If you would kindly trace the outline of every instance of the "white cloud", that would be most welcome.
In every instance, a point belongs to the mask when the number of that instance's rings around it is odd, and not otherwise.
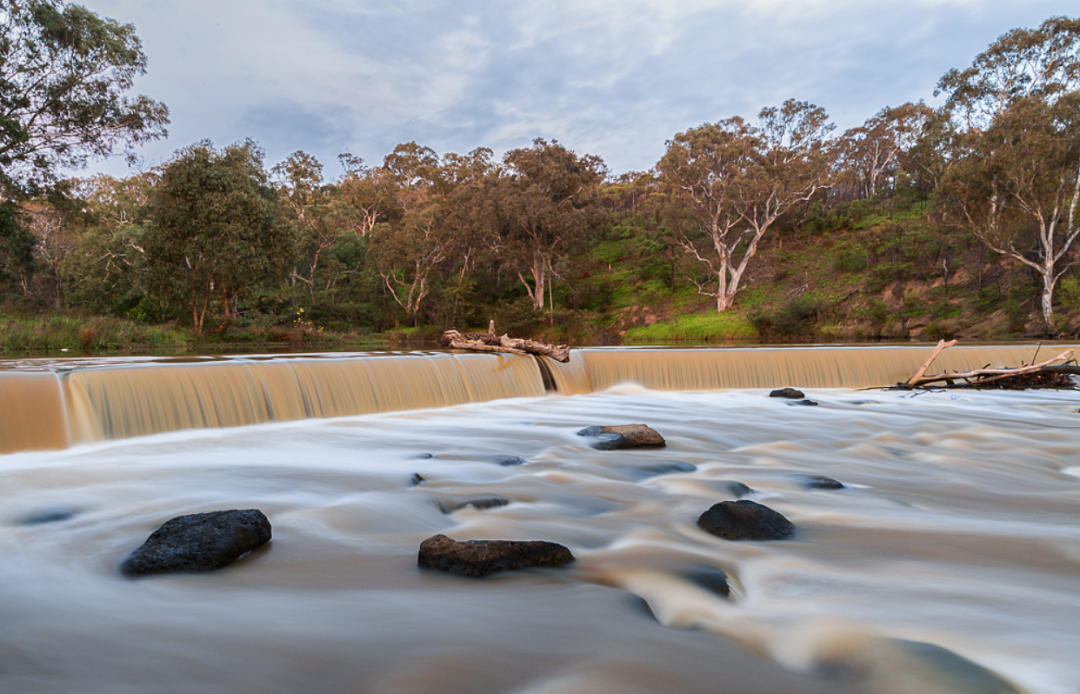
[[[1032,25],[1053,14],[1075,14],[1074,0],[757,0],[411,0],[390,3],[371,0],[86,0],[95,11],[135,23],[150,59],[149,72],[137,89],[169,104],[173,117],[171,142],[147,149],[153,159],[204,136],[223,144],[250,136],[263,144],[271,161],[303,147],[327,163],[346,147],[376,162],[397,143],[414,139],[441,152],[487,146],[499,150],[528,144],[535,137],[555,138],[581,152],[599,153],[617,171],[648,168],[662,153],[664,141],[685,128],[737,114],[751,117],[762,107],[794,97],[822,104],[844,128],[856,125],[885,105],[931,96],[936,79],[949,68],[963,66],[999,34],[1015,26]]]

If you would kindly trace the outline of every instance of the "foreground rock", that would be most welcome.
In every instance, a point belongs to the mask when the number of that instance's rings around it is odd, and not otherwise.
[[[418,557],[419,566],[468,577],[481,577],[499,571],[538,567],[557,567],[573,561],[574,557],[568,548],[559,544],[545,541],[476,540],[472,541],[457,541],[440,534],[422,541]]]
[[[596,448],[604,450],[666,447],[666,441],[658,432],[644,424],[630,424],[628,425],[606,426],[591,426],[576,432],[580,436],[593,437],[597,438]]]
[[[266,516],[257,509],[219,511],[181,516],[169,520],[152,533],[143,545],[133,552],[121,565],[121,571],[125,576],[132,577],[174,572],[195,573],[208,571],[222,567],[271,540],[271,526]]]
[[[805,398],[805,394],[802,391],[789,387],[784,388],[771,391],[769,395],[771,397],[775,397],[791,399],[801,399]]]
[[[698,526],[709,533],[728,540],[781,540],[790,538],[794,533],[794,525],[780,513],[765,506],[748,500],[726,501],[714,505],[702,514],[697,521]]]

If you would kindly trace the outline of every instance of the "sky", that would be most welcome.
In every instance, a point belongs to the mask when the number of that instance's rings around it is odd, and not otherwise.
[[[664,153],[666,142],[682,131],[737,115],[753,120],[761,109],[794,98],[824,107],[840,131],[859,125],[885,107],[922,99],[935,106],[935,84],[948,69],[966,67],[1000,35],[1015,27],[1035,27],[1050,16],[1079,14],[1074,0],[80,0],[97,14],[135,25],[150,63],[132,91],[164,102],[170,110],[169,138],[138,149],[144,169],[166,162],[177,149],[207,138],[220,147],[249,138],[263,146],[268,168],[299,149],[318,157],[329,180],[342,173],[336,155],[348,151],[375,166],[399,143],[415,141],[442,154],[489,147],[498,155],[541,138],[556,140],[580,154],[600,155],[614,175],[650,169]],[[122,176],[131,173],[121,157],[91,163],[80,175],[101,172]]]

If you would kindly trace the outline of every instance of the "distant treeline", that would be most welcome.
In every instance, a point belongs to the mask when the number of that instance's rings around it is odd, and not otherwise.
[[[1076,261],[1080,214],[1080,19],[1051,18],[1036,29],[1016,29],[1000,37],[966,69],[947,72],[936,89],[945,103],[935,110],[921,102],[883,108],[861,126],[838,134],[822,107],[796,100],[763,109],[753,121],[736,116],[674,134],[660,160],[647,172],[612,174],[598,156],[575,153],[558,142],[538,139],[497,159],[489,148],[443,155],[414,142],[399,145],[376,166],[344,153],[339,176],[327,177],[323,163],[301,150],[268,169],[259,146],[251,141],[218,148],[208,141],[192,144],[155,169],[123,178],[50,179],[48,174],[102,152],[79,140],[51,160],[40,160],[48,145],[28,149],[34,130],[13,96],[28,80],[3,74],[3,203],[0,207],[0,284],[7,309],[121,316],[152,323],[177,321],[203,333],[244,325],[296,324],[379,330],[401,325],[485,326],[488,319],[525,326],[567,312],[602,314],[611,288],[589,276],[598,263],[626,263],[627,257],[603,257],[604,242],[617,235],[646,279],[692,288],[721,313],[737,307],[749,268],[779,228],[826,238],[845,224],[835,211],[860,199],[926,203],[936,235],[964,234],[1029,271],[1036,280],[1041,317],[1054,330],[1055,288]],[[168,111],[151,101],[125,120],[143,118],[130,130],[128,145],[161,135]],[[73,8],[54,1],[38,3],[68,13]],[[112,84],[120,93],[130,85],[130,75]]]

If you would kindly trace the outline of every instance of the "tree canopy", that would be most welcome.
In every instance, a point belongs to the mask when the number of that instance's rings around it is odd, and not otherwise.
[[[11,199],[39,193],[56,183],[67,169],[81,168],[90,157],[105,157],[121,149],[131,155],[131,147],[165,136],[168,113],[166,106],[145,96],[126,96],[137,76],[145,73],[147,60],[133,25],[102,18],[84,7],[55,0],[0,0],[0,197]]]
[[[1076,213],[1080,195],[1080,37],[1080,19],[1057,17],[1046,20],[1038,29],[1015,29],[1002,36],[964,70],[952,70],[941,79],[938,89],[948,95],[943,111],[952,119],[951,162],[936,192],[943,209],[956,225],[968,229],[990,248],[1034,270],[1041,279],[1041,312],[1048,329],[1053,327],[1053,294],[1058,281],[1069,266],[1065,257],[1073,252],[1080,230]]]
[[[206,314],[214,304],[220,306],[224,319],[230,319],[237,297],[262,275],[285,273],[292,255],[289,228],[280,222],[278,200],[262,164],[262,151],[251,141],[217,150],[205,140],[182,150],[163,168],[150,200],[150,226],[144,242],[151,291],[174,306],[189,313],[197,330],[202,330]]]
[[[699,292],[715,297],[718,313],[731,308],[749,262],[757,253],[758,243],[782,213],[799,203],[806,202],[827,183],[830,162],[825,137],[832,127],[824,110],[806,102],[788,100],[780,107],[764,108],[756,126],[737,116],[680,133],[671,141],[657,168],[680,205],[685,207],[690,222],[673,224],[679,245],[706,268],[716,283],[714,289],[699,282]]]

